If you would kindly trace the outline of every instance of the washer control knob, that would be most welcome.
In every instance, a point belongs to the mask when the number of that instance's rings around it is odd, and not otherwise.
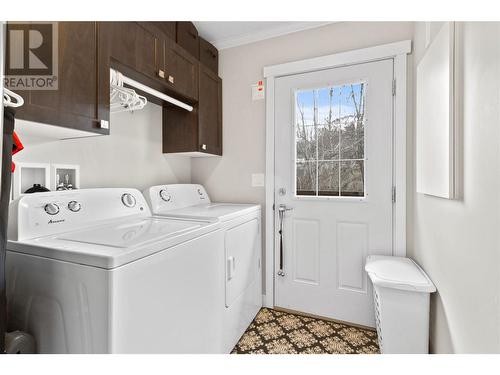
[[[171,196],[166,190],[162,189],[159,194],[162,200],[166,202],[172,201],[171,200]]]
[[[81,210],[82,207],[80,203],[76,201],[70,201],[68,204],[68,209],[73,212],[77,212]]]
[[[129,208],[133,208],[136,204],[136,200],[134,196],[133,195],[129,193],[124,193],[121,198],[122,202],[125,206]]]
[[[44,206],[44,208],[45,212],[50,215],[55,215],[59,213],[59,207],[57,204],[53,203],[49,203]]]

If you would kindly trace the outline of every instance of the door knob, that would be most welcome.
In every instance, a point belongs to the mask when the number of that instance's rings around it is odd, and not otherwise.
[[[284,204],[280,204],[278,207],[278,211],[280,212],[291,211],[293,210],[293,207],[288,207]]]

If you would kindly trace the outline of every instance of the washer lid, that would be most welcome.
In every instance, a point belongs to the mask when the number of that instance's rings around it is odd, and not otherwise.
[[[139,218],[121,223],[115,223],[100,227],[81,230],[71,232],[57,236],[57,239],[82,243],[119,248],[127,248],[141,246],[156,240],[173,236],[199,228],[205,223],[193,221],[167,221],[155,218]]]
[[[119,221],[115,220],[85,228],[60,234],[19,241],[8,241],[7,249],[11,251],[34,255],[42,257],[108,269],[112,269],[175,246],[218,229],[220,224],[215,220],[196,220],[161,217],[136,217]]]
[[[230,220],[236,217],[252,213],[257,211],[260,209],[260,205],[250,204],[215,203],[208,203],[210,204],[197,205],[174,210],[164,211],[158,212],[158,215],[165,215],[175,217],[198,218],[216,218],[222,221]]]
[[[404,257],[382,256],[368,256],[365,267],[373,283],[373,284],[384,287],[403,290],[434,293],[436,290],[435,286],[425,273],[413,260]]]

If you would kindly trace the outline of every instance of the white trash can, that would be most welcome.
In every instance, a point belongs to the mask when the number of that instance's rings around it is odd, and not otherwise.
[[[437,291],[435,286],[426,274],[413,260],[404,257],[382,256],[367,256],[365,268],[373,284],[375,313],[377,330],[380,349],[382,354],[401,353],[428,353],[429,331],[429,315],[430,293]]]

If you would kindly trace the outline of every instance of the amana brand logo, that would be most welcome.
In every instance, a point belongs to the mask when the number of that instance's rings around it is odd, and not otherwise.
[[[48,221],[48,224],[52,224],[64,222],[65,220],[66,219],[52,220],[52,219]]]

